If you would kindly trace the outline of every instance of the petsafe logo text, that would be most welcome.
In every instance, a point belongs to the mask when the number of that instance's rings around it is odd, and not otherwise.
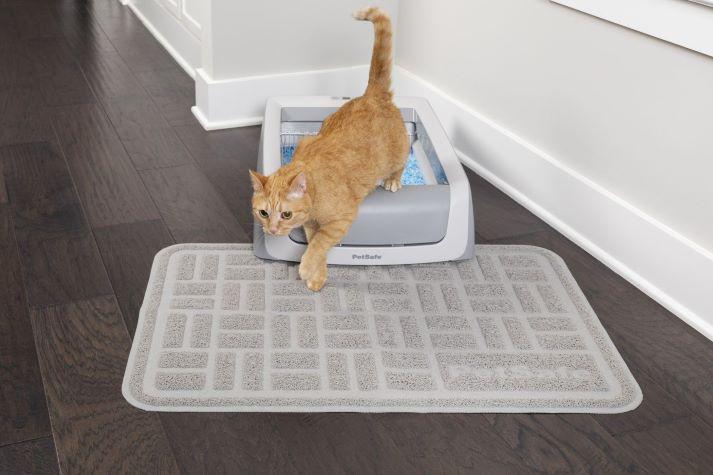
[[[382,255],[374,254],[353,254],[352,257],[353,260],[380,260],[382,257]]]

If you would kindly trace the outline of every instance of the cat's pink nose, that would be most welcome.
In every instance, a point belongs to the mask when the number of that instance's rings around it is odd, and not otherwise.
[[[276,227],[270,227],[269,229],[269,233],[272,234],[276,234],[278,232],[278,228]]]

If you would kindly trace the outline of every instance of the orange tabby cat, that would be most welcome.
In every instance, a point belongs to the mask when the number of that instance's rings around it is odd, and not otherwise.
[[[303,138],[297,145],[292,161],[268,177],[250,170],[254,192],[252,203],[254,215],[267,234],[285,236],[294,228],[303,226],[308,240],[308,245],[299,267],[300,278],[307,281],[308,288],[316,292],[323,287],[327,276],[326,260],[328,251],[344,237],[357,214],[359,204],[381,181],[385,189],[395,192],[401,187],[401,178],[409,149],[409,142],[400,112],[393,103],[390,89],[392,37],[391,23],[387,13],[373,7],[356,12],[353,18],[374,22],[375,35],[368,84],[363,96],[351,100],[325,119],[318,136]]]

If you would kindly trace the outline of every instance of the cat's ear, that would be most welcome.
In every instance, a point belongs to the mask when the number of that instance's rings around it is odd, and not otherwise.
[[[256,172],[252,170],[249,170],[250,175],[253,188],[255,192],[260,192],[264,191],[264,186],[267,180],[267,177]]]
[[[295,176],[291,182],[287,195],[287,199],[292,200],[299,199],[303,197],[306,191],[307,187],[306,177],[303,171],[299,173],[299,174]]]

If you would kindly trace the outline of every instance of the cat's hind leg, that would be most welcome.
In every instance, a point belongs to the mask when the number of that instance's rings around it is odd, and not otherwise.
[[[389,191],[394,192],[398,191],[401,187],[401,178],[403,174],[404,167],[401,168],[384,179],[382,184],[383,188]]]

